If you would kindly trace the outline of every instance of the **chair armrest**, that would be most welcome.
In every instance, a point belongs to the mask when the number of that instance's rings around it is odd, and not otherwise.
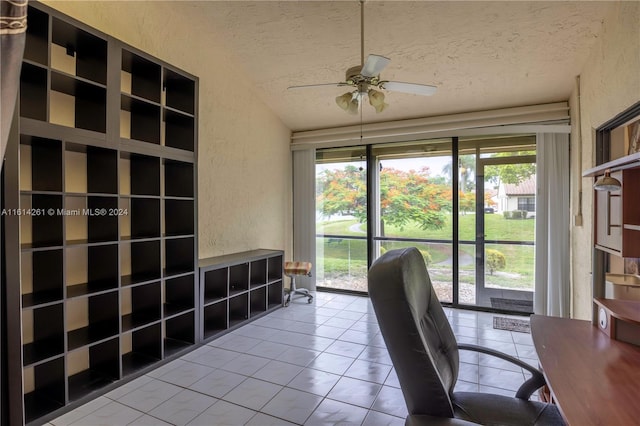
[[[546,384],[545,378],[540,370],[521,360],[515,357],[493,349],[473,344],[458,344],[458,350],[467,350],[487,354],[510,362],[530,372],[532,376],[522,384],[516,393],[517,398],[528,400],[535,391]]]

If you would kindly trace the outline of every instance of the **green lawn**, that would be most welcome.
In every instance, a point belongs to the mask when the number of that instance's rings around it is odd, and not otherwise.
[[[486,239],[496,239],[512,241],[534,241],[534,219],[516,220],[508,220],[499,214],[484,214]],[[401,229],[391,225],[385,225],[385,237],[399,237],[452,240],[452,230],[451,217],[449,217],[443,228],[439,230],[423,230],[413,222]],[[317,223],[317,234],[354,235],[364,236],[366,232],[366,224],[358,224],[357,219],[343,220]],[[468,241],[475,240],[476,215],[472,214],[459,216],[459,239]],[[351,229],[355,225],[359,225],[360,232]]]
[[[317,238],[317,254],[323,253],[324,263],[322,268],[325,276],[338,276],[342,274],[359,275],[366,275],[366,240]],[[492,275],[486,274],[486,285],[507,288],[533,288],[534,246],[506,245],[489,245],[485,247],[495,249],[505,254],[506,267]],[[534,241],[534,219],[508,220],[498,214],[485,214],[486,238],[513,241]],[[386,250],[411,246],[416,246],[430,257],[430,267],[441,279],[450,280],[452,245],[447,243],[418,243],[385,241],[380,244]],[[391,226],[385,227],[385,236],[394,237],[452,240],[452,227],[449,221],[442,230],[422,230],[413,223],[401,229]],[[366,237],[366,224],[359,224],[356,219],[325,222],[317,224],[317,233],[332,235],[357,236]],[[460,247],[460,282],[475,283],[475,245],[463,244]],[[473,241],[475,234],[475,215],[460,215],[459,223],[460,240]]]

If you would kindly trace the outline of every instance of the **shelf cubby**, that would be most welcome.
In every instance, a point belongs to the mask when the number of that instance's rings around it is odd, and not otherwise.
[[[85,347],[67,354],[68,393],[70,402],[76,400],[113,382],[119,378],[119,340],[117,337],[89,347]]]
[[[162,359],[162,330],[160,322],[134,331],[121,335],[121,346],[123,351],[122,358],[122,367],[124,376],[134,373]]]
[[[194,269],[195,255],[195,244],[193,236],[188,238],[165,239],[165,276],[167,277],[192,271]]]
[[[192,200],[164,199],[165,217],[164,224],[165,226],[164,235],[169,236],[192,235],[194,234],[194,201]]]
[[[30,247],[35,248],[62,246],[64,240],[63,227],[63,220],[64,216],[58,213],[63,207],[63,199],[61,195],[38,194],[33,194],[31,197],[31,208],[39,214],[30,216],[31,227],[30,225],[31,238]],[[30,217],[23,217],[27,222]]]
[[[21,173],[20,179],[21,181],[20,189],[24,191],[53,192],[60,192],[63,190],[62,171],[62,142],[58,140],[21,135],[20,159]]]
[[[195,111],[195,85],[193,80],[171,70],[164,68],[164,74],[163,85],[165,92],[165,105],[171,108],[193,115]]]
[[[29,423],[64,406],[66,401],[65,392],[65,366],[64,357],[61,356],[48,362],[24,369],[24,406],[25,422]]]
[[[263,285],[267,283],[267,259],[261,259],[250,262],[250,285],[251,287]]]
[[[189,163],[171,160],[164,160],[164,195],[168,197],[185,197],[190,198],[194,197],[194,168],[193,164]]]
[[[249,318],[248,303],[248,293],[244,293],[229,298],[229,326],[230,328],[243,322]]]
[[[268,292],[267,297],[268,309],[274,308],[282,305],[283,301],[283,281],[276,281],[268,285]]]
[[[118,286],[118,266],[119,252],[117,243],[107,245],[83,246],[67,248],[66,265],[67,270],[66,275],[67,282],[66,286],[67,298],[75,298],[116,289]]]
[[[250,291],[250,304],[249,306],[250,310],[250,317],[253,317],[267,310],[267,287],[261,287]]]
[[[124,332],[139,328],[161,319],[161,287],[160,282],[147,284],[122,289],[121,297],[122,332]]]
[[[87,149],[87,192],[92,194],[96,193],[107,194],[118,194],[118,160],[117,151],[114,150],[88,146]]]
[[[109,292],[82,298],[71,299],[67,301],[67,329],[69,330],[67,334],[68,348],[71,351],[100,341],[119,334],[119,324],[118,293],[114,291]]]
[[[49,16],[48,14],[29,5],[28,10],[28,24],[26,34],[26,39],[23,59],[38,63],[44,66],[48,66],[48,62],[49,53],[48,49],[49,27]]]
[[[89,196],[87,202],[87,206],[89,210],[88,223],[88,241],[91,243],[97,242],[116,241],[118,238],[118,217],[116,213],[118,208],[118,201],[117,197]]]
[[[134,155],[132,154],[130,159],[131,192],[132,195],[141,195],[160,196],[160,160],[157,158],[141,155]]]
[[[192,152],[194,151],[194,117],[186,115],[182,113],[173,111],[168,109],[163,109],[164,133],[165,131],[164,140],[165,147],[166,146]]]
[[[165,280],[164,295],[165,295],[164,304],[164,317],[172,316],[190,309],[194,309],[194,274],[187,275]]]
[[[60,19],[53,17],[52,22],[52,51],[59,49],[70,58],[60,59],[61,64],[59,70],[105,85],[107,82],[107,41],[73,25]],[[57,68],[56,60],[54,61],[55,56],[52,54],[51,68]]]
[[[205,306],[212,302],[227,298],[229,293],[228,290],[228,268],[221,268],[204,272],[204,282],[200,284],[204,289],[204,298],[203,302]]]
[[[118,240],[118,219],[116,212],[118,205],[118,200],[116,197],[94,196],[85,196],[74,195],[65,197],[65,217],[66,227],[65,231],[67,244],[75,244],[98,243]]]
[[[120,246],[124,253],[121,256],[122,261],[121,266],[121,272],[123,275],[121,281],[122,286],[132,285],[148,281],[157,280],[161,278],[161,248],[159,240],[133,242]]]
[[[67,75],[52,71],[51,76],[50,111],[49,121],[54,124],[89,130],[102,133],[106,133],[106,88]]]
[[[165,357],[170,356],[195,343],[195,321],[194,312],[192,311],[187,313],[177,316],[165,320],[164,353]]]
[[[120,137],[160,145],[161,131],[161,113],[159,104],[150,103],[150,102],[123,94],[121,96],[121,110],[120,115],[121,119],[120,126]]]
[[[226,300],[223,300],[204,307],[203,321],[204,327],[203,331],[205,340],[206,339],[210,338],[228,328],[228,313]]]
[[[47,89],[48,71],[44,68],[27,63],[23,63],[20,78],[20,116],[41,121],[47,121]]]
[[[267,259],[267,267],[268,281],[270,282],[278,280],[282,280],[283,274],[283,260],[282,256],[275,256]]]
[[[63,353],[64,351],[64,312],[62,303],[55,304],[23,311],[23,364],[27,366]]]
[[[160,200],[153,198],[138,198],[132,197],[130,201],[130,207],[129,211],[131,238],[134,239],[160,237],[161,219]]]
[[[229,295],[232,296],[237,293],[247,291],[249,288],[249,263],[244,263],[235,265],[229,267]]]
[[[146,59],[127,50],[123,49],[122,54],[122,77],[121,92],[149,100],[153,102],[160,103],[161,99],[161,66]]]
[[[118,194],[118,170],[117,151],[113,150],[70,143],[67,143],[65,153],[65,192],[84,194]]]
[[[63,250],[54,250],[27,252],[23,253],[21,257],[21,273],[22,307],[26,308],[56,301],[62,299],[63,295],[64,280],[63,261]]]

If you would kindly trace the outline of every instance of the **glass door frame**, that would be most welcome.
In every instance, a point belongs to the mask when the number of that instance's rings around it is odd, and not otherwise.
[[[484,194],[484,165],[519,162],[524,163],[536,163],[536,155],[529,155],[505,157],[481,158],[481,148],[478,144],[475,149],[476,159],[476,217],[482,217],[482,224],[476,223],[476,241],[461,241],[459,234],[459,200],[458,193],[460,181],[459,173],[453,172],[451,176],[452,200],[452,220],[452,301],[442,301],[443,305],[465,309],[518,315],[523,313],[508,309],[494,308],[489,304],[480,303],[480,295],[487,295],[499,291],[504,295],[511,292],[522,294],[522,290],[503,290],[484,287],[484,244],[499,243],[503,240],[484,240],[484,196],[479,194]],[[409,238],[392,238],[378,237],[379,225],[381,213],[379,203],[380,199],[379,190],[380,160],[374,153],[375,147],[385,142],[369,144],[342,148],[359,148],[365,150],[366,156],[360,160],[365,163],[366,174],[367,224],[366,237],[367,267],[369,268],[378,256],[380,243],[389,239],[420,243],[429,242],[442,243],[437,241]],[[462,243],[467,244],[476,244],[476,304],[468,304],[460,303],[460,281],[459,276],[460,270],[459,261],[460,257],[459,248]],[[459,165],[461,142],[458,137],[449,137],[451,144],[451,156],[452,164]],[[365,291],[343,289],[321,286],[317,289],[334,292],[367,295]],[[479,235],[483,249],[479,250]],[[325,236],[315,233],[316,239]],[[534,292],[530,292],[532,298]],[[529,137],[534,135],[525,135]]]
[[[527,242],[519,242],[507,240],[486,240],[484,213],[485,202],[484,197],[485,188],[484,171],[485,167],[495,165],[524,164],[531,163],[536,164],[536,155],[530,155],[503,157],[499,157],[481,158],[477,150],[476,171],[476,278],[476,306],[485,307],[491,307],[491,297],[496,297],[530,301],[533,302],[534,295],[534,291],[505,289],[486,287],[485,282],[486,265],[485,258],[485,244],[494,244],[529,245],[535,246],[535,241],[531,243]]]

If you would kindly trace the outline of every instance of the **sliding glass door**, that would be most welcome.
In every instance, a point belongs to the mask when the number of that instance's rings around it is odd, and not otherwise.
[[[374,180],[373,202],[376,207],[372,213],[375,218],[373,236],[374,258],[389,250],[413,246],[419,249],[429,269],[431,279],[439,299],[445,302],[453,302],[453,223],[452,184],[454,168],[452,164],[452,139],[443,139],[403,145],[399,144],[375,146],[372,151],[372,160],[378,165],[372,169],[378,174]]]
[[[535,151],[523,151],[511,152],[498,149],[494,153],[481,157],[477,164],[476,219],[476,290],[475,305],[497,309],[530,313],[533,312],[534,264],[535,247],[534,243],[536,176]]]
[[[368,266],[367,243],[367,163],[365,147],[318,151],[316,158],[316,285],[323,288],[363,292],[367,292],[367,274]]]
[[[417,247],[423,255],[438,297],[442,302],[512,311],[531,311],[533,293],[535,197],[535,135],[511,135],[498,137],[470,138],[451,138],[325,150],[318,150],[316,156],[316,214],[317,286],[321,288],[367,292],[367,267],[379,256],[388,250],[411,246]]]

